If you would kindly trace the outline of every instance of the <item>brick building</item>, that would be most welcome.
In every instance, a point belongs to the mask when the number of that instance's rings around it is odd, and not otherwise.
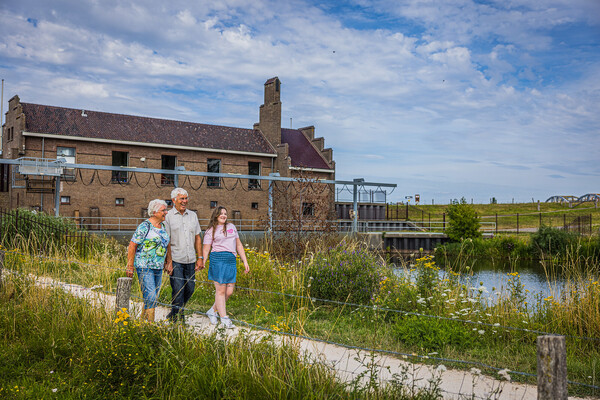
[[[35,104],[21,102],[18,96],[11,97],[2,132],[2,157],[12,159],[27,157],[51,159],[65,158],[68,163],[122,166],[158,169],[174,169],[181,166],[188,171],[214,172],[249,175],[267,175],[274,171],[285,177],[308,177],[320,179],[335,179],[335,165],[331,149],[324,147],[324,138],[314,138],[314,126],[294,130],[281,128],[280,80],[276,77],[264,83],[264,104],[260,106],[258,123],[249,129],[108,113]],[[176,180],[173,175],[84,170],[65,170],[60,187],[60,215],[67,216],[94,217],[141,217],[150,200],[156,198],[168,199]],[[190,208],[195,209],[201,219],[208,218],[216,205],[227,205],[231,217],[257,220],[266,217],[268,202],[268,182],[260,180],[200,177],[180,177],[178,183],[191,193]],[[54,213],[54,181],[51,177],[23,176],[16,180],[6,164],[0,171],[0,205],[9,208],[29,208]],[[333,190],[329,189],[321,196],[332,208],[334,200]],[[309,203],[304,205],[306,214],[313,214]]]

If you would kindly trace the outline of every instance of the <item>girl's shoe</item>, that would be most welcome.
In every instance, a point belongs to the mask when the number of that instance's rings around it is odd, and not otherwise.
[[[234,325],[229,317],[221,317],[220,320],[224,328],[231,329],[235,327],[235,325]]]
[[[211,307],[206,313],[209,319],[211,324],[216,325],[218,324],[218,320],[217,315],[213,308]]]

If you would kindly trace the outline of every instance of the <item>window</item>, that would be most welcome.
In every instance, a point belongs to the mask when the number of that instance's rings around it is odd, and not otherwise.
[[[302,203],[302,215],[305,216],[314,216],[314,203]]]
[[[115,201],[115,205],[118,206],[124,206],[124,198],[116,198]]]
[[[219,159],[207,159],[207,172],[214,173],[220,173],[221,171],[221,160]],[[211,188],[220,187],[220,178],[218,177],[208,177],[207,180],[207,187]]]
[[[260,171],[261,163],[259,162],[248,162],[248,175],[260,175]],[[257,179],[249,179],[248,182],[248,188],[251,189],[260,189],[260,181]]]
[[[72,147],[62,147],[58,146],[56,150],[57,155],[57,159],[64,159],[66,163],[75,164],[76,162],[76,149]],[[75,180],[75,168],[65,168],[61,177],[62,179],[71,180]]]
[[[66,205],[70,204],[70,196],[61,196],[60,199],[60,204],[62,205]]]
[[[0,192],[8,192],[9,188],[10,165],[6,164],[0,164]]]
[[[161,169],[165,169],[174,170],[176,166],[176,156],[162,155],[161,158]],[[161,174],[161,185],[173,185],[175,181],[175,174]]]
[[[210,201],[210,208],[213,209],[217,207],[218,206],[218,202],[216,201]]]
[[[128,152],[114,151],[112,153],[112,166],[121,167],[128,167]],[[128,176],[127,172],[123,171],[112,171],[112,176],[111,183],[128,183]]]
[[[7,141],[12,141],[14,137],[14,127],[9,127],[11,128],[6,128],[7,136]]]
[[[252,202],[251,204],[251,208],[254,210],[258,210],[259,207],[258,202]]]

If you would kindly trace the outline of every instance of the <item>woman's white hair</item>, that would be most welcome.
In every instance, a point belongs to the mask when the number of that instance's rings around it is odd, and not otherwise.
[[[147,212],[149,217],[152,217],[161,207],[162,206],[167,207],[167,203],[163,200],[159,199],[155,199],[151,201],[150,201]]]
[[[184,189],[179,187],[174,189],[173,189],[171,193],[171,199],[176,199],[179,194],[183,195],[184,196],[188,196],[188,192]]]

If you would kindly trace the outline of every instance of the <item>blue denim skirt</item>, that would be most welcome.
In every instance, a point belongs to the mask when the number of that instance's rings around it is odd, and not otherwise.
[[[236,256],[230,252],[225,251],[223,252],[211,252],[209,258],[209,262],[208,279],[221,284],[234,283],[236,282],[237,269],[236,262]]]

